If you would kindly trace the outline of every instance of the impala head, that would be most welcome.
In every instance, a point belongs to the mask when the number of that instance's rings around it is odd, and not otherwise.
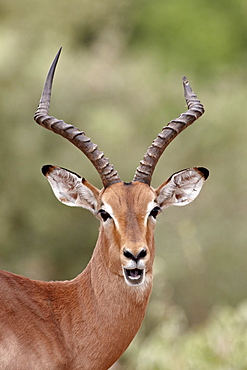
[[[162,131],[149,147],[136,171],[132,182],[128,183],[122,182],[117,173],[104,155],[92,141],[75,127],[48,115],[52,83],[56,66],[61,50],[60,49],[54,60],[47,77],[39,105],[34,117],[37,123],[46,128],[65,137],[84,153],[92,163],[100,175],[103,185],[103,189],[99,190],[77,174],[57,166],[47,165],[42,168],[43,173],[47,178],[56,197],[64,204],[89,209],[101,222],[99,241],[103,253],[105,262],[112,273],[122,277],[129,286],[138,286],[144,283],[148,275],[152,275],[152,268],[154,257],[154,230],[157,216],[164,208],[174,205],[186,205],[196,198],[209,174],[208,170],[202,167],[196,167],[183,170],[174,174],[156,189],[150,186],[152,175],[158,160],[169,143],[183,130],[191,124],[204,113],[204,108],[192,90],[187,79],[183,76],[183,82],[186,101],[189,109],[178,118],[171,121]]]

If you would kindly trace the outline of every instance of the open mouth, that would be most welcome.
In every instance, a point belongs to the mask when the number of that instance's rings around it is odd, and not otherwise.
[[[136,268],[134,269],[129,269],[123,268],[125,280],[126,280],[127,284],[132,285],[138,285],[142,283],[144,279],[145,274],[145,270]]]

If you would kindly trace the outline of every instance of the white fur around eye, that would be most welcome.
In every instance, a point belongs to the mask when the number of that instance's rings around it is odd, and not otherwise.
[[[147,224],[147,221],[150,214],[150,213],[155,206],[157,206],[157,205],[152,199],[152,201],[148,203],[147,208],[147,209],[144,220],[144,226],[148,225]]]
[[[111,217],[113,219],[117,229],[119,229],[119,225],[117,220],[114,216],[113,210],[111,206],[107,203],[105,201],[101,208],[107,212]]]

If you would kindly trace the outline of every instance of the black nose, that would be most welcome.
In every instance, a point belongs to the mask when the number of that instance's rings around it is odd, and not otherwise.
[[[138,262],[138,260],[143,258],[147,255],[147,251],[146,248],[144,248],[140,250],[136,255],[131,252],[130,250],[124,249],[123,253],[125,257],[130,259],[136,262]]]

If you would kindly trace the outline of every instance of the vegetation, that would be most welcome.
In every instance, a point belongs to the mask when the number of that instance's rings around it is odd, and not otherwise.
[[[0,1],[0,103],[1,117],[0,156],[1,160],[0,181],[0,267],[32,278],[45,279],[69,279],[78,274],[86,265],[96,240],[98,223],[88,212],[63,206],[55,199],[39,169],[43,164],[52,163],[68,168],[84,176],[96,186],[101,186],[99,177],[86,158],[64,140],[36,125],[32,117],[37,105],[47,70],[58,49],[62,44],[63,50],[56,75],[52,101],[51,113],[82,128],[104,151],[125,181],[130,181],[139,162],[151,141],[168,121],[182,113],[185,105],[182,94],[181,75],[186,74],[193,88],[206,107],[206,114],[171,144],[157,166],[153,181],[154,188],[177,170],[196,165],[208,167],[211,175],[198,199],[191,206],[169,209],[159,218],[156,235],[157,255],[155,266],[155,283],[146,319],[141,331],[120,362],[121,369],[246,369],[246,280],[247,260],[246,213],[247,209],[246,192],[247,129],[245,118],[247,39],[247,4],[245,0],[208,1],[115,0],[44,0]]]
[[[124,356],[123,361],[126,357],[125,365],[116,367],[118,369],[157,370],[179,369],[184,370],[192,370],[196,369],[205,370],[211,369],[215,370],[246,369],[247,365],[246,353],[247,349],[246,324],[247,326],[247,305],[245,301],[235,310],[228,306],[215,307],[208,320],[207,325],[201,327],[196,329],[188,329],[186,318],[180,308],[174,307],[170,307],[170,317],[160,325],[145,339],[140,336],[133,342],[132,347]]]

